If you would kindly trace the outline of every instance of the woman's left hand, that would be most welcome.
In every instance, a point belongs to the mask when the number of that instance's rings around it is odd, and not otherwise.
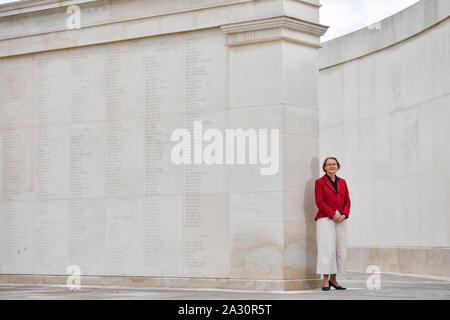
[[[338,221],[338,223],[341,223],[346,220],[346,216],[345,215],[341,215],[341,216]]]

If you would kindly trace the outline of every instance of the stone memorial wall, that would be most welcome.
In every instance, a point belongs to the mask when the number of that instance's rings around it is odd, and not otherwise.
[[[0,93],[1,118],[0,153],[1,197],[0,278],[6,281],[65,283],[68,266],[75,265],[80,268],[83,284],[120,284],[156,287],[205,287],[288,290],[321,286],[315,271],[315,244],[313,182],[318,176],[318,109],[317,94],[319,37],[327,29],[318,24],[319,1],[276,0],[244,1],[44,1],[26,1],[0,6]],[[215,163],[211,165],[195,161],[196,152],[207,152],[207,141],[197,141],[196,134],[216,133],[239,128],[253,132],[246,141],[262,137],[259,130],[279,130],[279,139],[269,141],[270,163]],[[173,161],[173,133],[181,128],[194,137],[185,147],[190,146],[194,161],[180,164]],[[278,165],[271,174],[262,175],[260,169],[274,164],[275,159]],[[69,29],[67,22],[77,18],[79,12],[80,26]],[[274,147],[279,147],[279,156],[274,157]]]

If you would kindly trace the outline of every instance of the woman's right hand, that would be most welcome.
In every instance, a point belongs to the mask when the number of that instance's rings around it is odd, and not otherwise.
[[[340,218],[341,216],[336,213],[333,217],[333,219],[335,223],[339,223]]]

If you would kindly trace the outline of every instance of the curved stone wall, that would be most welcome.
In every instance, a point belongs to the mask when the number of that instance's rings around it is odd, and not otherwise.
[[[349,269],[364,269],[371,264],[379,265],[383,271],[441,274],[449,274],[448,268],[450,240],[450,172],[448,166],[450,162],[449,133],[450,108],[449,55],[449,2],[445,0],[424,0],[372,26],[322,44],[320,51],[319,103],[320,107],[320,151],[321,159],[329,155],[337,155],[342,165],[340,175],[347,180],[351,192],[352,208],[349,223]]]

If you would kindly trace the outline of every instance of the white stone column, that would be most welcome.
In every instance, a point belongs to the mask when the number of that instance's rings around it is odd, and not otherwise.
[[[318,49],[320,45],[320,36],[327,30],[324,26],[286,16],[270,18],[222,26],[222,30],[227,34],[227,45],[229,49],[229,93],[230,127],[248,129],[279,129],[279,169],[276,175],[261,175],[258,166],[231,166],[230,171],[230,183],[231,277],[255,279],[257,289],[289,290],[317,287],[320,281],[315,273],[316,253],[314,216],[316,212],[314,200],[314,181],[319,175],[318,122]]]

